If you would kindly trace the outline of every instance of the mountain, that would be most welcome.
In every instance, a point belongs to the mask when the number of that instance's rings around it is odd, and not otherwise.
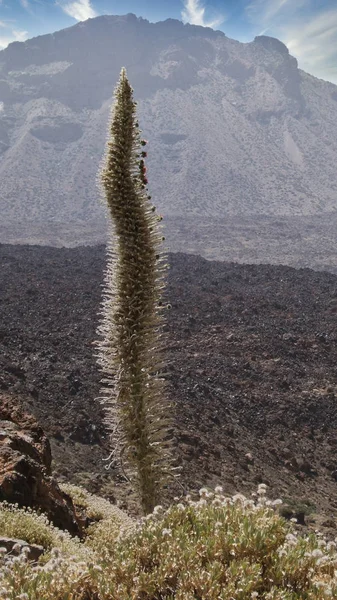
[[[288,249],[293,247],[291,239],[298,234],[304,239],[299,254],[291,249],[288,262],[305,259],[313,251],[312,265],[322,267],[334,261],[322,246],[322,232],[334,227],[327,245],[334,243],[337,220],[336,212],[337,182],[337,86],[303,73],[282,42],[261,35],[252,42],[244,44],[228,38],[221,32],[169,20],[154,24],[130,14],[122,17],[100,16],[55,33],[12,44],[0,53],[0,174],[1,184],[0,207],[2,216],[1,241],[46,243],[71,245],[105,240],[104,208],[99,201],[97,174],[104,150],[113,89],[122,66],[126,66],[137,99],[141,126],[149,143],[149,177],[152,195],[158,208],[165,216],[171,249],[178,250],[184,245],[207,256],[239,259],[240,248],[247,248],[248,260],[277,260],[279,240],[274,234],[275,221],[291,233]],[[216,228],[223,222],[228,224],[233,243],[227,254],[223,250],[223,233]],[[267,242],[259,250],[261,222],[267,227]],[[197,241],[206,232],[206,244]]]
[[[172,307],[168,314],[166,354],[169,396],[175,405],[175,431],[179,460],[183,467],[181,482],[185,492],[205,486],[223,485],[226,495],[239,491],[248,495],[263,481],[270,487],[269,496],[286,500],[295,514],[308,512],[316,525],[325,523],[336,537],[337,499],[337,421],[336,400],[337,346],[336,341],[337,275],[304,269],[266,265],[242,265],[211,261],[179,253],[170,255],[168,294]],[[28,411],[35,415],[51,441],[56,476],[121,499],[128,499],[128,486],[114,469],[108,474],[101,459],[110,455],[99,402],[99,376],[94,351],[105,260],[104,246],[66,249],[30,246],[0,245],[0,291],[0,392],[26,398]]]

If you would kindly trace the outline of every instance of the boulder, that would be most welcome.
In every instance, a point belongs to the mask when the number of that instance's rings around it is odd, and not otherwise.
[[[49,519],[54,525],[63,530],[68,530],[72,535],[82,536],[81,526],[76,514],[74,506],[70,497],[62,491],[51,473],[51,451],[49,442],[43,431],[34,418],[23,412],[18,401],[9,395],[0,394],[0,501],[6,501],[10,503],[16,503],[21,507],[28,507],[46,514]]]

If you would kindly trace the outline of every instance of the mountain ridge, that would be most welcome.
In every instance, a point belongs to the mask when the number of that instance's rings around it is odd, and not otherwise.
[[[54,243],[58,235],[63,243],[67,236],[61,232],[66,229],[75,242],[81,244],[77,229],[82,227],[99,231],[97,242],[105,240],[105,216],[95,181],[104,151],[112,92],[121,67],[125,65],[137,99],[140,124],[149,143],[148,169],[151,192],[159,211],[169,219],[195,217],[192,239],[199,232],[203,219],[236,218],[239,226],[242,215],[257,219],[265,216],[284,218],[329,215],[336,221],[337,174],[335,168],[337,156],[337,86],[302,72],[282,42],[262,35],[245,44],[228,38],[224,33],[172,20],[156,23],[129,14],[121,17],[103,16],[24,42],[14,42],[0,53],[0,175],[2,182],[0,208],[4,216],[2,241],[27,241],[30,232],[34,242],[36,228],[46,227],[43,243]],[[179,240],[174,240],[172,250],[179,249]],[[16,235],[23,227],[25,236]]]

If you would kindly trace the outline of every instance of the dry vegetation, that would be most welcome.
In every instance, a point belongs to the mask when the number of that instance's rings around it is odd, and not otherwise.
[[[44,546],[46,552],[37,563],[28,562],[26,550],[18,556],[11,556],[0,550],[1,570],[0,598],[7,600],[160,600],[164,599],[191,600],[249,600],[253,599],[282,600],[337,598],[337,556],[335,543],[325,541],[320,534],[303,537],[298,536],[295,524],[286,522],[278,513],[279,500],[272,502],[266,498],[266,487],[262,483],[250,500],[239,494],[230,498],[225,497],[220,486],[212,492],[202,488],[199,499],[194,500],[189,496],[172,504],[168,510],[156,506],[153,513],[137,523],[107,502],[73,486],[66,487],[77,506],[97,521],[96,525],[90,525],[84,542],[73,540],[49,525],[43,517],[3,504],[0,510],[0,530],[2,534],[16,535]]]

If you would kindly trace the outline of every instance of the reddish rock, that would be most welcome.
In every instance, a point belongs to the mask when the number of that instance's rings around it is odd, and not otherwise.
[[[20,409],[16,400],[7,395],[0,395],[0,500],[18,504],[21,507],[29,507],[44,512],[53,524],[61,529],[68,530],[71,534],[81,535],[81,530],[72,501],[68,495],[61,491],[57,483],[51,476],[51,455],[50,444],[43,431],[38,425],[34,418],[23,413]]]

